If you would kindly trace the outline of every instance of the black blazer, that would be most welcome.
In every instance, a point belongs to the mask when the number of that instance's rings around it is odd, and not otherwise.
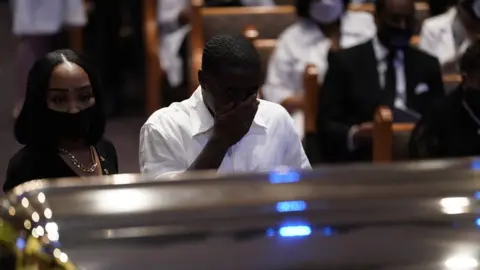
[[[56,151],[51,151],[41,150],[28,146],[26,146],[21,149],[11,158],[7,169],[5,181],[3,185],[4,192],[8,192],[16,186],[32,180],[47,178],[51,179],[67,177],[76,177],[78,176],[63,160]],[[101,140],[95,147],[100,160],[103,175],[118,174],[118,164],[116,150],[113,144],[107,140]]]
[[[351,126],[366,122],[372,122],[376,108],[381,105],[393,106],[393,104],[383,104],[384,90],[380,88],[379,76],[376,58],[372,41],[367,42],[329,55],[329,68],[326,75],[323,86],[319,94],[317,122],[317,128],[320,151],[323,161],[332,162],[367,160],[371,160],[371,145],[365,145],[350,153],[347,147],[347,137]],[[435,58],[413,47],[408,47],[404,53],[404,62],[406,83],[407,107],[422,114],[435,98],[444,96],[444,88],[439,61]],[[428,85],[428,91],[419,94],[415,93],[416,87],[421,84]]]

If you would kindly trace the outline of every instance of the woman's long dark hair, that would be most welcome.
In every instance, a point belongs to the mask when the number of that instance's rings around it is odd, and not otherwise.
[[[102,90],[100,80],[97,74],[89,64],[85,57],[67,49],[52,51],[35,62],[29,73],[28,77],[26,93],[24,104],[20,114],[15,123],[14,132],[15,138],[20,144],[40,148],[54,149],[57,145],[58,141],[58,134],[54,134],[52,127],[57,124],[52,122],[52,119],[48,119],[46,112],[47,112],[46,91],[48,88],[53,69],[58,65],[67,61],[74,63],[83,68],[89,78],[95,100],[94,110],[89,130],[85,139],[88,144],[95,145],[103,136],[106,122],[106,118],[103,106]]]

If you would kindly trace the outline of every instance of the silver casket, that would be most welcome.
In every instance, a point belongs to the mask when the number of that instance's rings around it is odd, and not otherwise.
[[[102,269],[129,270],[164,269],[253,270],[358,269],[477,269],[480,258],[480,235],[476,192],[480,189],[480,161],[472,159],[404,163],[378,166],[358,165],[323,167],[305,173],[283,169],[270,173],[221,175],[211,172],[181,175],[175,179],[152,180],[145,176],[133,175],[119,175],[86,180],[70,179],[30,182],[16,188],[1,201],[0,216],[0,269],[80,269],[93,270]]]

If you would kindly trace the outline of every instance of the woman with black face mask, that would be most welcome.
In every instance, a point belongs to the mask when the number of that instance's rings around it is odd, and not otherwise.
[[[14,132],[17,141],[25,146],[16,153],[11,159],[8,167],[3,190],[8,191],[18,185],[33,179],[71,177],[83,177],[114,174],[118,173],[118,167],[116,151],[112,143],[103,138],[105,127],[105,118],[99,78],[83,57],[70,50],[59,50],[50,53],[37,61],[29,72],[25,102],[15,125]]]
[[[440,101],[428,111],[417,125],[412,133],[410,144],[410,153],[412,157],[419,158],[439,158],[452,157],[475,156],[480,155],[480,40],[476,40],[466,51],[460,60],[460,68],[462,75],[462,83],[451,94]]]

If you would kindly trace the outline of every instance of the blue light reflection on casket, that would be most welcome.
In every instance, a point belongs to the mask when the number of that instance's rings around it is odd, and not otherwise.
[[[279,169],[279,170],[271,172],[269,175],[269,179],[270,183],[274,184],[291,183],[298,182],[300,179],[300,173],[295,171],[291,171],[287,169]]]

